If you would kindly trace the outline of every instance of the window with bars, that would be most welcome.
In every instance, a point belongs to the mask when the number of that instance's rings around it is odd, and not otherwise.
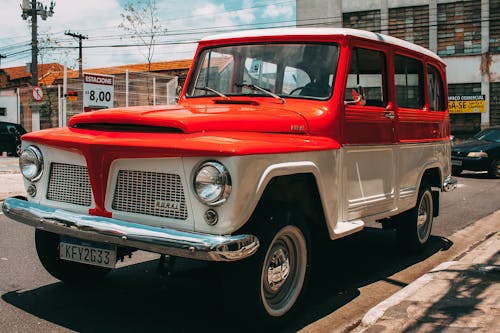
[[[429,6],[414,6],[410,7],[393,8],[389,9],[389,35],[411,42],[429,49]]]
[[[349,28],[366,30],[376,32],[381,32],[381,17],[380,10],[374,10],[372,11],[365,11],[345,13],[343,15],[343,28]]]
[[[437,17],[438,25],[438,54],[444,56],[467,54],[477,54],[481,53],[481,1],[476,0],[474,1],[466,1],[450,3],[438,4],[438,13]]]
[[[490,84],[490,125],[493,126],[499,126],[500,124],[500,82],[493,82],[491,83]]]
[[[489,16],[490,34],[489,47],[491,53],[500,53],[500,0],[489,0],[489,12],[490,18]]]

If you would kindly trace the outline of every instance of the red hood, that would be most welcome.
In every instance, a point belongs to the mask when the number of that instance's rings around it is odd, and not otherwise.
[[[303,116],[291,110],[287,110],[283,107],[278,107],[247,105],[233,105],[157,106],[118,108],[91,112],[76,115],[69,122],[70,127],[81,127],[86,124],[153,126],[173,129],[187,134],[191,133],[209,131],[250,132],[283,133],[309,133],[308,125]]]

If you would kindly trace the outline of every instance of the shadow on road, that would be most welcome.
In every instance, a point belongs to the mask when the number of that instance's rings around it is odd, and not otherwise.
[[[223,291],[217,272],[211,265],[178,259],[175,276],[163,277],[156,273],[157,260],[150,261],[117,269],[111,273],[105,282],[95,287],[72,288],[62,283],[57,283],[26,291],[15,290],[1,295],[4,301],[40,318],[75,331],[84,332],[147,332],[158,331],[181,332],[218,331],[244,331],[253,318],[250,314],[246,317],[249,322],[243,322],[228,315],[228,309],[237,309],[244,301],[236,294],[230,303],[222,297]],[[397,281],[390,281],[390,276],[441,251],[445,251],[452,245],[449,240],[439,237],[432,237],[426,251],[416,256],[405,255],[397,246],[393,232],[374,228],[366,228],[361,232],[324,246],[321,255],[315,254],[312,278],[304,306],[297,316],[284,331],[295,331],[331,313],[359,296],[359,288],[379,280],[402,285]]]

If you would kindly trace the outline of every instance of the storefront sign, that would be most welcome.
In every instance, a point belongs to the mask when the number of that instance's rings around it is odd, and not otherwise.
[[[449,107],[449,113],[478,113],[485,112],[485,106],[486,104],[485,95],[468,96],[466,95],[461,95],[457,96],[449,96],[448,109]]]

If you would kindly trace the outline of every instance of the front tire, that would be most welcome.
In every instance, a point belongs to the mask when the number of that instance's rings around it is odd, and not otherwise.
[[[306,275],[308,268],[308,242],[301,228],[295,225],[286,225],[278,231],[269,245],[261,267],[260,292],[260,298],[267,315],[278,318],[285,315],[290,311],[297,301],[302,292],[305,283]]]
[[[493,178],[500,178],[500,161],[499,159],[495,159],[491,164],[489,169],[488,171],[489,175]]]
[[[95,283],[103,279],[112,269],[89,265],[63,260],[59,258],[59,248],[60,236],[57,234],[51,233],[44,230],[36,229],[35,232],[35,241],[36,249],[39,259],[46,271],[56,278],[66,283],[87,285]]]
[[[245,231],[258,236],[260,247],[256,254],[249,258],[226,266],[225,280],[231,284],[227,297],[234,298],[235,293],[241,296],[249,311],[254,313],[259,319],[255,324],[277,326],[287,321],[299,307],[304,295],[310,271],[311,255],[311,247],[309,230],[301,214],[286,206],[277,204],[275,205],[268,205],[266,209],[260,209],[260,213],[256,213],[248,223]]]
[[[18,144],[17,144],[15,148],[14,155],[15,157],[19,157],[21,155],[22,149],[21,143],[20,143]]]
[[[434,205],[431,189],[427,183],[423,182],[420,188],[416,206],[412,209],[402,214],[399,218],[396,231],[399,243],[407,249],[413,252],[421,251],[426,244],[427,244],[431,234],[433,219]]]

